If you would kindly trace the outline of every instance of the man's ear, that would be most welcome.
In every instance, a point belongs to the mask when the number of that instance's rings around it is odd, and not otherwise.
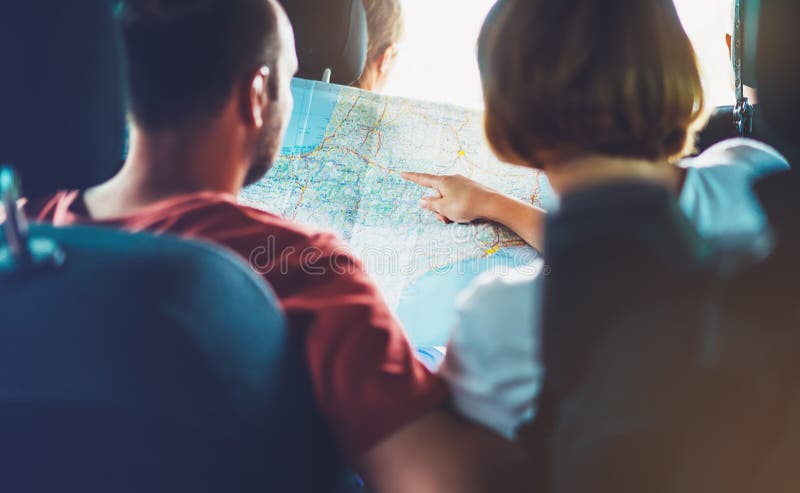
[[[396,58],[397,48],[395,44],[392,44],[387,47],[379,57],[376,64],[377,70],[380,75],[384,75],[391,69],[395,59]]]
[[[264,116],[269,102],[269,83],[270,71],[268,67],[262,66],[250,77],[250,81],[248,89],[246,93],[247,95],[245,106],[245,117],[248,124],[260,129],[264,124]]]
[[[731,59],[731,61],[733,56],[732,53],[732,35],[730,34],[725,34],[726,46],[727,44],[728,49],[729,59]]]

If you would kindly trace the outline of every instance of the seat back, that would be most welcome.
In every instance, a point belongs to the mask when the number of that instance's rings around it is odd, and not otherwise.
[[[750,265],[734,262],[727,255],[702,255],[710,246],[697,239],[668,197],[640,192],[598,188],[564,200],[562,212],[549,218],[546,251],[552,274],[547,280],[544,327],[547,373],[540,414],[527,435],[531,447],[543,457],[550,491],[637,492],[795,492],[800,481],[796,466],[800,445],[800,358],[800,311],[797,300],[800,289],[800,262],[796,259],[800,241],[800,180],[796,171],[771,176],[757,187],[773,228],[776,249],[766,261]],[[800,4],[792,0],[760,0],[760,19],[757,36],[746,37],[749,43],[758,40],[756,71],[763,123],[790,151],[800,134],[791,110],[800,96],[798,72],[786,69],[798,65],[798,52],[792,48]]]
[[[175,492],[218,491],[331,491],[339,477],[339,459],[326,425],[317,411],[299,340],[292,336],[270,288],[238,258],[217,247],[189,241],[89,227],[57,228],[39,224],[28,228],[17,206],[17,172],[29,197],[50,194],[60,188],[86,188],[101,182],[116,170],[123,140],[122,60],[119,55],[111,2],[103,0],[29,2],[21,0],[0,3],[0,103],[0,201],[3,208],[0,244],[0,490],[20,492],[57,491],[81,492],[134,491]]]
[[[768,177],[755,187],[771,222],[776,245],[775,251],[765,262],[743,273],[731,285],[725,309],[737,317],[748,320],[769,333],[779,334],[790,342],[786,344],[795,365],[787,383],[787,408],[781,417],[773,418],[781,431],[776,446],[767,454],[758,480],[763,491],[784,492],[795,491],[800,480],[796,465],[800,450],[800,393],[797,383],[800,378],[800,360],[797,356],[800,345],[800,306],[797,301],[800,291],[800,262],[797,255],[800,250],[800,173],[797,168],[800,158],[800,127],[792,109],[800,105],[800,74],[790,68],[800,64],[800,54],[794,48],[798,16],[800,16],[800,4],[791,0],[761,0],[756,61],[760,100],[766,126],[794,168],[790,171]]]
[[[714,253],[716,248],[698,237],[668,192],[644,185],[603,186],[564,198],[561,211],[549,218],[546,253],[551,272],[545,287],[544,350],[547,371],[539,416],[527,436],[532,449],[545,460],[549,491],[638,492],[759,492],[759,476],[781,436],[783,423],[795,392],[795,337],[792,333],[765,330],[756,323],[724,309],[729,298],[728,267],[740,260]]]
[[[765,127],[758,104],[751,106],[751,128],[744,136],[737,127],[734,114],[735,106],[722,106],[714,108],[705,127],[698,134],[697,139],[696,154],[700,154],[714,145],[729,139],[744,137],[760,141],[775,147],[779,147],[781,143],[776,141],[765,131]]]
[[[62,248],[66,259],[62,267],[52,272],[35,272],[0,278],[0,464],[2,488],[11,491],[156,491],[324,491],[338,480],[337,456],[332,440],[314,406],[310,383],[299,349],[286,330],[284,319],[269,289],[233,256],[204,244],[90,228],[58,229],[35,225],[31,235],[52,239]]]

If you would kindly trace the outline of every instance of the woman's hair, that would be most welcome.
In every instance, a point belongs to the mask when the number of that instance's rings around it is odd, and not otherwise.
[[[485,124],[488,139],[496,153],[504,160],[540,167],[543,161],[584,154],[599,154],[653,160],[681,158],[694,148],[696,129],[704,121],[705,105],[701,79],[695,53],[671,0],[499,0],[484,25],[479,40],[479,62],[486,106]]]
[[[371,63],[377,60],[385,51],[390,46],[399,42],[404,34],[404,19],[400,0],[363,0],[367,16],[368,36],[368,49],[367,62]]]

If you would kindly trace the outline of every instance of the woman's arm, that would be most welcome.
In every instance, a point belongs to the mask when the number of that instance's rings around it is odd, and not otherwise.
[[[421,207],[431,211],[444,222],[468,223],[478,220],[488,220],[502,224],[512,230],[534,248],[541,249],[543,242],[545,211],[534,206],[501,193],[460,175],[441,176],[409,172],[401,174],[404,179],[438,192],[438,196],[424,197],[420,203]]]
[[[504,225],[513,231],[530,245],[541,251],[544,246],[544,235],[546,215],[545,211],[525,202],[498,192],[488,197],[485,207],[484,218]]]

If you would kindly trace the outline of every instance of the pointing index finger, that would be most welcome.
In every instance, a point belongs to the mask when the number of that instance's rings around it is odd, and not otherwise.
[[[424,187],[433,189],[437,189],[442,177],[435,175],[423,173],[409,172],[404,172],[400,174],[404,179],[412,182]]]

